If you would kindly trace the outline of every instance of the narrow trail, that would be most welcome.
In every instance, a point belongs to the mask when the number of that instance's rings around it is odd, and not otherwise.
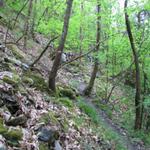
[[[110,119],[109,118],[105,112],[95,106],[92,102],[93,98],[91,97],[87,97],[83,96],[85,102],[90,106],[97,111],[97,115],[98,114],[100,119],[105,126],[107,128],[111,130],[117,134],[120,139],[121,144],[127,149],[125,150],[146,150],[146,149],[135,143],[132,143],[130,138],[127,132],[116,124]],[[80,83],[79,89],[78,89],[80,94],[83,95],[82,92],[83,94],[83,90],[85,86],[85,83]]]
[[[95,109],[96,109],[97,112],[101,120],[102,120],[106,127],[110,129],[116,133],[117,133],[118,137],[119,135],[120,141],[127,150],[141,150],[141,149],[138,145],[134,145],[131,141],[129,137],[125,131],[124,131],[119,127],[115,124],[114,124],[112,120],[108,118],[108,116],[101,110],[95,107],[95,106],[91,101],[92,99],[88,97],[83,97],[85,98],[85,102],[89,104],[87,105],[89,105]]]

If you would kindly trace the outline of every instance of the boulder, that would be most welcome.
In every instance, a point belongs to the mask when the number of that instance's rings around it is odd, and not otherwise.
[[[44,126],[38,134],[38,138],[40,141],[47,142],[51,145],[54,145],[56,139],[57,141],[59,137],[59,132],[56,130],[48,129],[45,127]]]
[[[5,122],[6,124],[6,125],[10,126],[14,126],[23,125],[24,126],[25,125],[27,121],[27,117],[26,116],[22,114],[22,115],[15,117],[10,118],[9,120]]]
[[[26,58],[26,54],[17,47],[16,45],[12,44],[7,44],[7,48],[10,49],[17,59],[22,59]]]

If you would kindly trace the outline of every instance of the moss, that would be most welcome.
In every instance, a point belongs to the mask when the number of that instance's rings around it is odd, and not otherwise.
[[[8,130],[3,124],[3,120],[4,119],[0,118],[0,134],[4,137],[6,138],[8,144],[14,146],[18,146],[19,144],[19,142],[18,141],[22,139],[23,134],[21,130],[18,130],[14,129]]]
[[[10,71],[16,73],[16,69],[13,64],[7,62],[3,62],[2,64],[2,68],[8,71]]]
[[[49,93],[49,90],[48,85],[45,81],[45,79],[38,74],[30,71],[29,71],[24,74],[24,78],[31,78],[29,79],[33,80],[33,85],[32,86],[37,88],[39,90],[44,92],[44,91]]]
[[[22,59],[26,58],[26,54],[24,53],[22,53],[24,52],[20,50],[16,45],[12,44],[7,44],[7,47],[10,49],[17,59]]]
[[[59,98],[59,102],[65,106],[68,107],[72,108],[73,107],[73,103],[70,99],[66,98]]]
[[[27,90],[23,87],[25,86],[19,85],[17,89],[21,94],[26,95],[28,94]]]
[[[3,81],[9,84],[16,85],[20,82],[20,77],[18,76],[19,75],[13,74],[12,78],[8,76],[4,76],[3,79]]]
[[[64,132],[68,132],[69,127],[68,118],[64,117],[63,120],[61,118],[60,123]]]
[[[45,143],[40,142],[39,146],[39,150],[49,150],[48,145],[49,144]]]
[[[43,123],[48,124],[50,122],[56,124],[58,124],[59,123],[56,117],[54,112],[50,111],[48,111],[50,112],[46,114],[41,117],[40,122],[45,122]]]
[[[22,82],[27,83],[25,84],[33,85],[34,82],[31,78],[27,77],[23,77],[22,80]]]
[[[0,134],[2,134],[2,135],[6,133],[7,133],[8,130],[5,126],[4,128],[3,122],[3,118],[0,118]]]
[[[4,137],[8,140],[17,140],[18,141],[22,139],[23,134],[21,130],[12,130],[8,131],[8,132],[4,134]]]
[[[74,90],[68,87],[58,87],[58,90],[59,96],[63,97],[67,97],[71,99],[76,99],[76,95],[75,91],[72,91]]]

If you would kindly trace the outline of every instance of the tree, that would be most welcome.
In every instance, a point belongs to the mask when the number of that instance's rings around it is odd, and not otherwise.
[[[73,0],[68,0],[67,2],[67,6],[64,19],[64,23],[61,37],[57,51],[56,50],[56,55],[52,68],[50,72],[49,79],[49,88],[53,91],[55,92],[56,90],[55,79],[57,75],[57,71],[58,71],[61,60],[61,58],[63,51],[67,35],[69,25],[69,21],[71,13],[72,6]]]
[[[3,0],[0,0],[0,7],[3,7],[4,4]]]
[[[83,35],[83,12],[84,8],[83,4],[84,5],[82,0],[80,6],[81,4],[80,8],[81,6],[80,10],[81,8],[81,16],[80,29],[80,55],[82,55],[82,49]],[[81,58],[80,61],[81,63]]]
[[[140,72],[139,61],[137,52],[133,36],[131,29],[131,27],[128,13],[127,12],[127,8],[128,0],[125,0],[124,8],[125,14],[125,19],[126,27],[128,35],[128,36],[130,43],[134,59],[135,66],[136,72],[136,88],[135,103],[136,116],[135,117],[135,129],[137,130],[141,129],[142,125],[142,121],[141,117],[142,115],[141,113],[142,109],[141,104],[142,106],[141,97],[141,86],[140,82],[141,82],[140,76]]]
[[[86,95],[90,95],[91,92],[94,85],[94,80],[95,82],[96,75],[98,71],[98,66],[99,62],[98,64],[98,59],[96,56],[94,66],[91,76],[88,86],[85,88],[84,93]],[[101,27],[100,22],[100,18],[101,20],[100,13],[100,4],[98,0],[97,3],[97,32],[96,45],[96,49],[97,53],[98,53],[100,45],[100,34],[101,28],[100,25]]]
[[[30,0],[29,3],[28,11],[25,23],[24,28],[24,49],[26,49],[27,41],[28,36],[29,32],[29,21],[31,16],[32,10],[32,6],[33,0]]]

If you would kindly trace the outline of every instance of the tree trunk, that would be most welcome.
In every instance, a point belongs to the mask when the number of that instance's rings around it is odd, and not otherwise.
[[[52,68],[50,72],[49,79],[49,88],[53,91],[55,92],[56,91],[55,80],[55,79],[57,75],[57,71],[58,71],[61,60],[61,56],[63,52],[64,47],[67,35],[69,23],[70,15],[71,15],[71,11],[73,0],[68,0],[67,2],[67,6],[64,19],[64,23],[61,37],[58,49],[57,50],[56,55]]]
[[[136,88],[135,103],[135,109],[136,113],[135,120],[135,127],[134,125],[135,130],[137,130],[141,129],[142,125],[141,115],[142,117],[141,110],[142,112],[141,106],[142,102],[141,101],[141,91],[140,76],[140,70],[138,57],[137,52],[135,45],[134,40],[131,29],[129,17],[127,13],[127,8],[128,0],[125,0],[124,10],[125,12],[125,17],[126,27],[128,34],[129,39],[132,50],[133,55],[134,59],[135,66],[136,72]]]
[[[98,64],[98,59],[96,56],[94,66],[91,76],[88,86],[85,88],[84,93],[86,95],[90,95],[93,87],[94,86],[94,82],[98,71],[98,66],[99,62]],[[97,32],[96,45],[96,49],[97,53],[98,53],[100,45],[100,32],[101,28],[100,21],[101,17],[100,16],[100,5],[98,1],[97,2]]]
[[[81,5],[80,11],[81,9],[81,16],[80,29],[80,55],[82,55],[82,49],[83,35],[83,11],[84,9],[83,2],[82,0],[80,5]],[[80,59],[80,64],[81,62],[81,57]]]
[[[27,19],[25,20],[24,31],[24,49],[26,49],[28,36],[29,32],[29,23],[32,11],[32,6],[33,0],[30,0],[29,2],[29,6],[27,14]]]
[[[4,5],[4,4],[3,0],[0,0],[0,7],[3,7]]]
[[[33,11],[32,23],[31,28],[31,34],[33,41],[35,38],[35,25],[37,12],[37,0],[35,0]]]

